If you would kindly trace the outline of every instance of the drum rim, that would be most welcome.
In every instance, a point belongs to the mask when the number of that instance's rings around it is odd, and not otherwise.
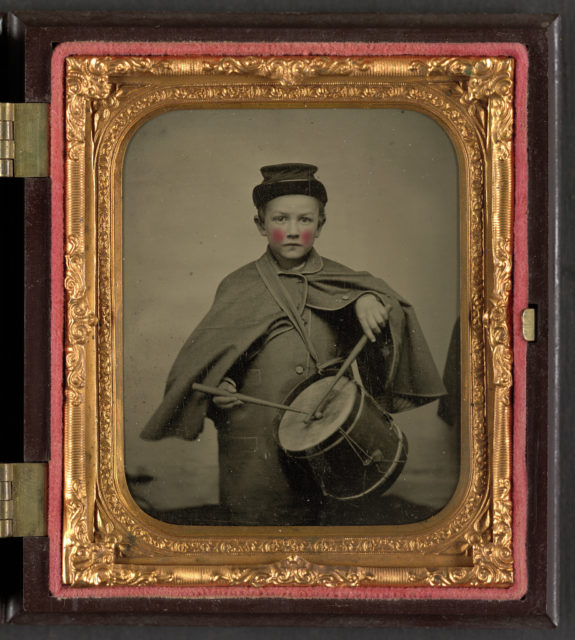
[[[281,443],[279,435],[280,426],[284,414],[282,413],[277,423],[276,430],[276,440],[280,448],[290,457],[298,459],[308,459],[321,455],[341,442],[346,437],[339,431],[344,428],[346,436],[352,431],[364,401],[366,391],[355,379],[344,376],[346,379],[355,384],[357,391],[352,410],[342,425],[323,441],[306,449],[295,451],[285,448]],[[327,374],[316,373],[300,383],[289,393],[285,400],[284,404],[289,405],[304,390],[318,380],[329,377],[334,377],[331,372]]]
[[[279,429],[283,415],[280,415],[276,424],[275,434],[278,445],[288,457],[301,460],[309,460],[323,454],[343,441],[345,437],[351,434],[363,409],[363,405],[369,396],[373,401],[376,408],[387,416],[398,437],[397,446],[393,461],[385,473],[373,484],[365,490],[355,494],[342,496],[330,493],[322,482],[318,481],[324,495],[332,500],[345,501],[362,498],[379,489],[384,493],[391,488],[407,462],[409,449],[407,437],[395,422],[390,414],[381,407],[362,385],[352,378],[347,378],[355,384],[358,391],[350,416],[353,416],[353,420],[347,419],[341,427],[345,427],[345,435],[338,429],[324,441],[314,446],[296,453],[284,448],[279,441]],[[289,405],[298,394],[319,379],[333,375],[330,371],[328,375],[317,373],[298,384],[286,397],[285,404]]]
[[[359,493],[348,496],[338,496],[328,492],[322,485],[322,490],[327,497],[337,500],[342,501],[357,499],[368,495],[389,481],[387,489],[391,488],[407,461],[408,453],[408,444],[406,436],[392,419],[391,422],[399,436],[398,443],[394,460],[385,474],[376,482],[364,491]]]

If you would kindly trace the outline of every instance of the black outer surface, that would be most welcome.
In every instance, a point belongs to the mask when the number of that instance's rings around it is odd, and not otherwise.
[[[435,626],[506,627],[519,626],[550,627],[556,619],[557,578],[548,561],[556,554],[554,525],[544,517],[549,506],[552,514],[555,499],[547,500],[549,488],[554,496],[557,476],[553,463],[548,474],[548,443],[556,447],[556,424],[559,408],[557,379],[558,311],[553,304],[558,301],[557,200],[558,176],[554,100],[557,35],[559,22],[553,15],[365,15],[291,15],[105,14],[20,13],[8,16],[3,46],[12,63],[2,73],[11,74],[11,92],[0,96],[1,100],[50,101],[50,53],[55,43],[77,40],[140,41],[148,40],[325,41],[450,41],[454,42],[509,41],[524,43],[530,52],[529,115],[530,303],[538,306],[539,339],[528,347],[528,474],[530,483],[528,540],[529,590],[522,601],[508,602],[430,600],[366,601],[285,600],[268,598],[246,601],[129,598],[57,600],[48,591],[48,541],[45,537],[23,541],[23,587],[20,595],[13,590],[18,584],[16,565],[3,564],[1,572],[11,596],[5,617],[17,623],[144,624],[249,625],[394,626],[416,625]],[[25,204],[23,212],[26,265],[23,274],[26,294],[24,348],[26,366],[23,445],[15,439],[7,444],[2,456],[30,460],[48,459],[49,301],[49,265],[50,187],[48,179],[12,180],[12,195]],[[6,557],[14,558],[20,543],[2,540],[10,545]],[[574,274],[566,258],[563,263],[568,285]],[[561,311],[566,322],[573,314],[573,303]],[[551,171],[548,167],[548,147],[551,151]]]

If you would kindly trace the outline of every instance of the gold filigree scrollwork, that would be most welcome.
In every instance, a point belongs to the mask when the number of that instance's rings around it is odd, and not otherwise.
[[[472,552],[473,566],[435,571],[428,571],[424,573],[416,571],[410,573],[410,582],[419,584],[423,582],[433,586],[441,586],[445,587],[461,585],[480,587],[497,586],[501,587],[513,584],[514,574],[512,551],[512,539],[510,485],[510,481],[502,481],[499,486],[501,497],[494,501],[493,516],[486,512],[474,527],[475,531],[467,537],[467,542]]]
[[[494,149],[494,159],[503,160],[510,158],[510,150],[513,133],[513,111],[512,107],[513,87],[513,62],[507,59],[499,60],[490,58],[480,60],[473,65],[468,90],[467,101],[470,105],[477,102],[484,102],[489,104],[489,124],[487,134]]]
[[[162,584],[178,584],[349,586],[366,584],[409,584],[441,586],[506,586],[512,582],[510,471],[505,456],[512,375],[508,319],[510,295],[511,253],[508,201],[499,194],[502,181],[509,181],[513,119],[512,106],[512,66],[509,60],[440,58],[433,59],[312,57],[302,58],[193,58],[68,58],[66,128],[68,165],[95,189],[95,225],[84,216],[85,195],[81,188],[68,204],[69,230],[83,227],[97,255],[85,256],[81,238],[69,231],[66,259],[68,303],[66,401],[80,411],[85,405],[86,353],[96,320],[89,307],[84,273],[88,259],[97,264],[91,290],[97,291],[97,380],[87,382],[96,389],[97,424],[85,424],[97,446],[97,486],[76,452],[66,480],[64,552],[68,583],[75,586]],[[237,536],[228,531],[217,536],[175,535],[145,523],[118,488],[118,436],[114,407],[114,252],[113,239],[117,150],[137,123],[164,109],[241,103],[279,105],[300,102],[335,107],[368,101],[373,106],[415,108],[431,115],[449,131],[466,160],[467,193],[464,211],[470,242],[467,255],[470,344],[469,480],[466,493],[448,519],[439,520],[429,530],[406,534],[399,531],[377,535],[295,535]],[[392,567],[362,568],[362,557],[392,553],[408,559],[409,568],[398,574]],[[427,570],[425,559],[441,553],[459,554],[463,565]],[[262,554],[262,563],[251,566],[232,561],[237,554]],[[496,390],[494,400],[485,386],[485,363],[492,365]],[[129,564],[134,553],[158,560],[155,567]],[[488,401],[495,404],[492,442],[486,424]],[[356,558],[354,566],[340,566],[333,555]],[[200,564],[201,555],[219,555],[218,565]],[[491,281],[487,282],[483,266],[488,259],[493,265]],[[322,564],[313,564],[304,559],[306,554],[322,557]],[[88,524],[96,502],[98,514],[92,526]],[[94,488],[95,496],[86,492],[85,478]],[[84,172],[83,159],[92,157],[93,163]],[[231,558],[223,567],[221,557]]]
[[[375,576],[369,569],[326,566],[313,564],[298,555],[290,555],[281,561],[276,563],[251,567],[227,568],[223,571],[214,573],[212,580],[215,585],[245,586],[262,587],[267,585],[345,587],[353,587],[362,584],[373,583]]]
[[[75,406],[81,405],[84,399],[83,392],[86,381],[85,359],[84,346],[97,323],[97,318],[91,309],[87,300],[84,267],[85,255],[78,237],[71,234],[68,238],[65,256],[66,270],[64,285],[68,298],[68,312],[66,358],[65,357],[67,383],[66,388],[66,394],[70,403]]]
[[[453,86],[454,92],[470,114],[497,145],[498,157],[508,157],[513,131],[513,113],[511,108],[513,92],[513,61],[509,59],[487,58],[474,59],[456,58],[436,58],[428,60],[417,60],[412,62],[411,70],[431,77],[445,76],[457,80]],[[488,124],[488,103],[491,111]]]
[[[360,59],[350,58],[317,57],[311,58],[289,58],[279,57],[265,58],[253,57],[239,58],[227,57],[215,62],[206,62],[203,67],[204,73],[226,75],[254,75],[276,81],[284,85],[293,85],[318,76],[346,76],[357,75],[368,72],[371,66],[369,63]]]
[[[87,493],[83,485],[79,482],[73,482],[66,497],[66,504],[69,521],[65,544],[69,577],[71,583],[77,586],[99,585],[108,584],[116,559],[113,545],[98,543],[92,539],[88,530]]]
[[[324,100],[329,97],[333,100],[363,99],[409,101],[415,104],[431,104],[461,132],[461,136],[470,144],[479,167],[474,164],[472,170],[474,190],[470,197],[474,219],[474,235],[478,240],[480,249],[473,249],[481,257],[482,220],[480,215],[482,199],[481,193],[482,179],[480,147],[474,140],[472,131],[460,113],[453,111],[451,103],[423,87],[411,86],[356,87],[340,86],[320,93],[315,85],[306,86],[282,87],[261,85],[233,87],[233,91],[226,87],[212,87],[207,94],[204,87],[179,87],[146,94],[141,100],[132,101],[114,118],[104,136],[98,156],[101,167],[107,168],[107,158],[111,156],[123,129],[160,101],[202,102],[206,99],[215,100],[251,100],[257,96],[258,100]],[[101,457],[102,485],[115,517],[132,534],[153,546],[166,545],[165,541],[160,542],[146,532],[128,516],[114,493],[113,452],[109,444],[113,441],[112,402],[110,392],[112,363],[111,346],[111,314],[110,297],[111,283],[107,281],[110,272],[109,253],[106,231],[109,221],[111,201],[110,172],[102,170],[98,184],[100,256],[100,271],[102,275],[100,302],[102,320],[99,333],[101,433]],[[424,551],[442,544],[470,523],[478,506],[483,489],[484,477],[480,472],[474,478],[475,485],[471,498],[457,513],[446,528],[427,536],[420,536],[416,542],[402,537],[328,541],[320,543],[322,553],[349,552],[368,553]],[[197,553],[240,553],[246,551],[246,544],[241,539],[229,538],[210,541],[168,542],[169,548],[176,552]],[[249,542],[249,549],[261,553],[269,553],[272,547],[287,553],[317,551],[297,539],[284,538],[270,542],[265,540]],[[483,468],[485,440],[483,415],[476,409],[474,446],[479,467]],[[482,407],[483,394],[481,385],[476,385],[476,407]],[[476,359],[482,357],[483,343],[479,339],[474,354]],[[479,271],[475,276],[480,283],[482,275]],[[483,368],[481,363],[477,368],[482,374]]]
[[[498,484],[498,498],[494,500],[493,511],[493,521],[491,529],[492,541],[474,546],[473,551],[475,585],[482,586],[512,584],[514,575],[512,549],[512,528],[511,524],[512,504],[510,495],[511,491],[511,482],[501,479]]]
[[[108,119],[112,111],[120,106],[120,100],[127,90],[114,78],[131,73],[147,74],[158,74],[170,69],[172,65],[169,61],[146,57],[111,57],[97,58],[69,57],[67,61],[66,83],[67,95],[67,106],[66,115],[67,123],[66,134],[69,158],[77,158],[86,141],[85,120],[87,116],[92,124],[90,133],[94,135],[100,124]]]
[[[93,541],[88,530],[87,493],[80,483],[74,483],[65,499],[69,516],[69,525],[65,543],[67,565],[70,583],[77,587],[98,586],[132,586],[170,583],[174,580],[173,572],[168,569],[162,569],[135,567],[120,564],[118,561],[124,551],[129,547],[124,540],[115,534],[113,526],[109,524],[104,525],[99,516]]]
[[[425,584],[446,587],[462,585],[481,587],[496,586],[503,587],[513,584],[514,576],[514,568],[512,552],[512,504],[510,496],[511,483],[507,480],[500,480],[496,491],[497,497],[493,502],[493,510],[486,509],[474,525],[472,531],[465,535],[463,543],[455,546],[453,550],[470,553],[473,563],[472,567],[459,567],[425,571],[415,570],[409,572],[409,583],[414,584]]]
[[[494,384],[501,390],[501,399],[506,406],[510,406],[511,398],[512,376],[512,366],[513,362],[511,346],[511,339],[509,325],[509,303],[512,286],[511,276],[512,270],[512,263],[510,242],[506,239],[501,239],[495,245],[494,250],[495,272],[495,293],[488,317],[488,337],[492,350],[494,377]]]

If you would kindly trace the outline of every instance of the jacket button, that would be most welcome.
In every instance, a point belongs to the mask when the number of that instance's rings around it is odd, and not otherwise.
[[[304,370],[304,367],[300,365],[299,365],[295,367],[295,370],[298,375],[299,375],[303,374]]]
[[[346,294],[347,295],[343,295],[342,298],[344,300],[349,300],[350,298],[350,296]]]

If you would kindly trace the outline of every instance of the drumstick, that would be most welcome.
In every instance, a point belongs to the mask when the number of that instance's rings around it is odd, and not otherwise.
[[[322,397],[314,410],[308,414],[308,417],[305,422],[308,426],[323,409],[327,401],[329,395],[347,370],[351,365],[368,342],[368,337],[364,334],[357,343],[339,369],[326,392]]]
[[[298,413],[307,415],[307,411],[296,409],[286,405],[276,403],[262,399],[246,395],[240,393],[223,390],[217,387],[213,387],[197,383],[192,383],[192,390],[202,392],[206,394],[229,397],[240,400],[245,402]]]

